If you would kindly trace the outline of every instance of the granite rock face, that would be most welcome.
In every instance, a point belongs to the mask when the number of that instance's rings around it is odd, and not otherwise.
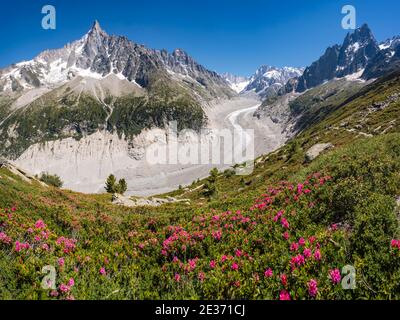
[[[290,80],[280,92],[281,95],[290,92],[294,90],[301,93],[333,79],[346,77],[351,75],[355,78],[366,80],[377,78],[386,74],[400,69],[400,37],[397,36],[382,43],[379,45],[367,24],[365,24],[353,32],[348,34],[341,45],[336,45],[329,47],[319,59],[306,68],[302,76]]]
[[[314,160],[324,151],[330,149],[334,147],[331,143],[326,143],[322,144],[317,144],[311,147],[306,153],[306,161],[309,162],[313,161]]]

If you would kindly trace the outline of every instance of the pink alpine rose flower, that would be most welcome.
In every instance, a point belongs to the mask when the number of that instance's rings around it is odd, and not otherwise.
[[[200,272],[198,276],[198,279],[201,281],[199,282],[203,282],[205,279],[205,273],[204,272]]]
[[[289,229],[290,226],[286,218],[282,218],[281,220],[281,224],[285,229]]]
[[[330,270],[329,273],[330,281],[331,279],[332,283],[336,285],[337,284],[341,281],[341,274],[339,269],[332,269],[334,270]]]
[[[283,238],[286,240],[290,239],[289,238],[289,234],[287,231],[283,234]]]
[[[60,286],[60,291],[66,293],[70,291],[70,287],[68,285],[62,284]]]
[[[264,272],[264,276],[267,278],[271,278],[273,276],[273,272],[271,268],[269,268]]]
[[[282,274],[280,277],[280,278],[282,285],[286,287],[287,285],[287,278],[286,274]]]
[[[68,282],[68,286],[71,287],[73,287],[75,283],[74,279],[72,278],[70,278]]]
[[[65,265],[65,261],[64,258],[59,258],[58,261],[58,265],[61,267]]]
[[[46,226],[44,222],[42,221],[44,220],[38,220],[35,224],[35,228],[38,229],[44,229]]]
[[[287,301],[291,300],[290,295],[286,290],[282,290],[280,293],[280,300],[283,301]]]
[[[312,252],[309,248],[305,248],[303,252],[305,258],[310,258],[312,254]]]
[[[318,284],[316,280],[312,279],[311,279],[308,284],[308,288],[309,294],[311,297],[316,297],[316,296],[318,292]]]
[[[400,240],[393,239],[392,241],[391,239],[391,246],[392,248],[396,248],[400,249]]]
[[[314,256],[315,260],[320,261],[322,257],[319,249],[317,249],[314,254]]]
[[[293,242],[290,247],[290,251],[294,252],[298,250],[299,249],[299,245],[297,243]]]

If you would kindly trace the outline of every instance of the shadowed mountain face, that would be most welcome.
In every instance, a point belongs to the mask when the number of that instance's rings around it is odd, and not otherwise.
[[[389,72],[392,72],[400,69],[400,37],[398,36],[383,42],[380,46],[380,50],[377,55],[373,58],[366,68],[362,78],[371,79],[380,77]]]
[[[347,35],[340,49],[338,60],[338,66],[336,76],[340,78],[348,75],[356,73],[365,68],[369,62],[379,51],[379,47],[371,31],[365,23],[361,28],[357,29],[354,33]]]
[[[347,35],[342,45],[336,45],[328,48],[322,56],[304,71],[304,74],[295,81],[296,83],[291,82],[286,85],[285,92],[290,92],[294,90],[298,92],[303,92],[308,89],[318,86],[326,81],[351,75],[367,80],[380,77],[386,73],[400,69],[400,41],[398,36],[388,40],[379,45],[375,39],[368,25],[364,24],[362,27]]]

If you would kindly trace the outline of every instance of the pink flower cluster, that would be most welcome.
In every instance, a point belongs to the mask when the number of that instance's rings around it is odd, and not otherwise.
[[[12,240],[12,239],[3,232],[0,232],[0,242],[4,243],[5,244],[10,244]]]
[[[329,271],[329,276],[332,283],[336,285],[337,284],[341,281],[341,274],[339,269],[334,269]]]
[[[180,248],[184,251],[186,250],[187,246],[188,245],[193,244],[196,242],[192,237],[190,233],[184,230],[180,227],[176,227],[170,226],[170,230],[173,231],[172,235],[171,235],[166,239],[163,242],[163,249],[166,253],[175,251],[177,243],[181,244]]]
[[[283,217],[282,219],[281,217],[281,222],[282,226],[286,229],[289,229],[290,226],[288,221],[287,219]]]
[[[239,265],[235,262],[234,262],[231,267],[232,270],[237,271],[239,269]]]
[[[190,259],[188,260],[188,264],[185,268],[186,273],[187,272],[190,272],[194,270],[195,270],[197,263],[198,259],[197,257],[194,259]]]
[[[302,255],[300,254],[296,256],[291,259],[291,263],[292,269],[296,269],[294,268],[299,267],[304,264],[305,264],[305,257]]]
[[[312,297],[316,297],[316,296],[318,292],[318,284],[316,280],[312,279],[308,282],[308,287],[309,295]]]
[[[396,248],[400,250],[400,240],[393,239],[392,241],[391,239],[391,246],[393,249],[397,249]]]
[[[65,261],[64,258],[60,257],[62,258],[57,259],[59,260],[57,261],[59,266],[62,267],[65,265]]]
[[[214,269],[216,267],[216,263],[215,260],[211,260],[209,265],[211,269]]]
[[[107,275],[106,274],[106,269],[103,267],[101,267],[99,271],[99,273],[103,276]]]
[[[217,241],[220,241],[222,237],[222,231],[218,230],[219,231],[212,232],[212,234],[213,238]]]
[[[35,224],[35,228],[41,230],[46,228],[46,224],[42,221],[44,220],[38,220]]]
[[[56,244],[62,246],[63,248],[64,253],[69,253],[73,251],[76,247],[76,242],[78,242],[74,239],[70,239],[63,237],[61,237],[56,240]]]
[[[75,285],[75,282],[73,278],[70,278],[67,284],[61,284],[59,288],[61,292],[66,293],[70,292],[71,288]]]
[[[291,300],[290,294],[285,290],[282,290],[280,293],[280,300],[283,301],[287,301]]]
[[[17,252],[21,252],[21,251],[30,249],[30,247],[29,243],[22,243],[18,241],[16,241],[15,244],[15,251]]]
[[[267,278],[271,278],[273,276],[273,272],[271,268],[269,268],[264,272],[264,276]]]

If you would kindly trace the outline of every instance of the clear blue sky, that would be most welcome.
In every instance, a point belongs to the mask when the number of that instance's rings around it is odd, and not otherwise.
[[[165,48],[170,51],[176,48],[183,48],[199,62],[209,68],[218,72],[230,72],[243,75],[250,75],[262,64],[281,66],[306,66],[318,58],[329,45],[341,43],[346,33],[341,27],[341,7],[346,4],[353,4],[357,10],[357,25],[367,22],[379,41],[400,34],[400,0],[255,0],[184,0],[108,0],[2,0],[0,16],[1,37],[0,46],[0,67],[24,60],[31,59],[44,49],[61,47],[68,42],[78,39],[87,32],[94,20],[98,19],[103,28],[110,34],[124,35],[136,42],[157,49]],[[41,7],[46,4],[53,4],[57,10],[57,29],[52,31],[41,29]]]

